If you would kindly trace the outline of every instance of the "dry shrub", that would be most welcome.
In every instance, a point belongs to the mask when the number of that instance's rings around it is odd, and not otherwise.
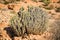
[[[45,32],[43,31],[46,31],[48,24],[47,25],[48,21],[49,18],[47,17],[49,17],[47,13],[40,8],[38,7],[30,7],[29,5],[28,10],[24,10],[24,8],[19,9],[21,10],[17,13],[18,14],[14,16],[11,20],[11,26],[15,32],[15,34],[19,35],[18,36],[22,35],[26,33],[31,34],[41,34]]]

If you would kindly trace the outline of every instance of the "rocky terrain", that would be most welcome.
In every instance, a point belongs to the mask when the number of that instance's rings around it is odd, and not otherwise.
[[[38,0],[36,1],[28,0],[24,0],[18,1],[14,0],[17,2],[10,2],[9,0],[7,1],[8,0],[3,1],[5,0],[0,0],[0,40],[60,40],[60,31],[59,33],[60,28],[59,30],[60,24],[59,26],[60,22],[60,0],[50,0],[50,3],[46,5],[46,2],[48,1],[41,2],[43,1]],[[15,36],[12,34],[14,34],[11,29],[9,25],[10,21],[11,18],[17,13],[18,13],[21,7],[24,7],[25,11],[27,8],[27,6],[39,6],[40,7],[49,14],[50,17],[49,24],[50,25],[52,26],[48,27],[47,31],[46,31],[41,35],[32,35],[34,34],[25,35],[25,37],[24,38]],[[4,1],[9,2],[5,4],[4,2],[6,2]]]

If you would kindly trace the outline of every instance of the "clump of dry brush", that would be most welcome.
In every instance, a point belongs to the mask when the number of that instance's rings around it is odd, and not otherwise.
[[[43,11],[41,8],[37,7],[31,7],[29,6],[27,10],[24,10],[24,8],[21,8],[19,12],[18,11],[17,15],[14,16],[11,20],[11,27],[15,33],[16,35],[20,36],[26,34],[24,33],[29,34],[41,34],[45,32],[47,30],[49,17],[47,13],[45,12],[47,11]]]
[[[6,4],[13,3],[19,1],[24,1],[22,0],[0,0],[0,3]]]
[[[52,24],[50,24],[48,32],[52,33],[53,35],[50,37],[54,40],[60,40],[60,18],[59,20],[55,20]]]

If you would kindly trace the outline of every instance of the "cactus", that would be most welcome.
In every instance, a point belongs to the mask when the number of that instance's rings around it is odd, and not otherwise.
[[[40,8],[38,7],[29,7],[29,5],[27,10],[22,10],[22,7],[21,9],[17,14],[17,15],[12,18],[11,21],[11,26],[12,28],[18,36],[23,35],[26,33],[29,34],[39,34],[39,35],[43,33],[47,30],[48,21],[49,17],[48,19],[48,14]]]

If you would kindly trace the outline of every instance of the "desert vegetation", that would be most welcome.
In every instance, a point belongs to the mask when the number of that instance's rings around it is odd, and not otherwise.
[[[16,2],[20,1],[24,1],[22,0],[0,0],[0,3],[7,4]]]
[[[49,19],[48,14],[40,8],[38,7],[31,7],[29,6],[27,10],[20,9],[20,10],[17,15],[12,18],[11,21],[11,26],[12,28],[18,36],[25,34],[27,32],[28,33],[37,34],[41,34],[45,31],[46,31],[48,24],[47,24]]]

